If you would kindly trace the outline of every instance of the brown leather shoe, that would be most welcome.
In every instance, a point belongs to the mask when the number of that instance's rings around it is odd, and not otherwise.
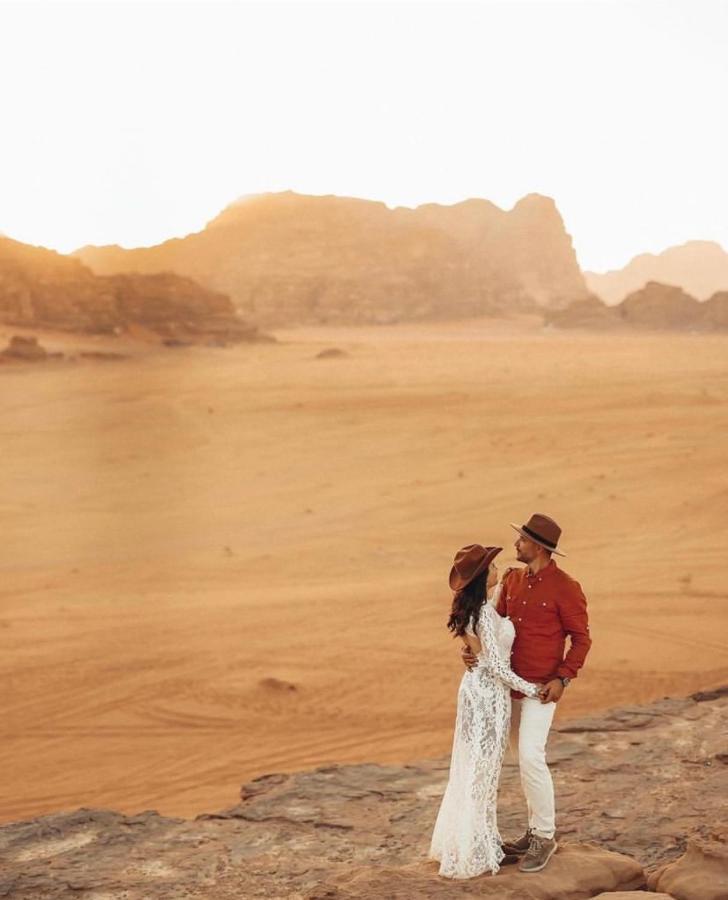
[[[502,848],[507,855],[523,856],[527,851],[529,847],[532,833],[530,828],[528,828],[525,834],[517,840],[512,842],[506,841],[502,844]]]
[[[519,871],[526,873],[533,873],[541,871],[546,866],[558,847],[557,841],[553,838],[545,838],[532,833],[529,847],[519,866]]]

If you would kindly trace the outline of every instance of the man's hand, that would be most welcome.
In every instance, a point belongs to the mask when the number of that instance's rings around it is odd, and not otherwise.
[[[476,666],[478,661],[476,656],[472,652],[471,648],[466,644],[464,644],[461,653],[464,664],[469,671]]]
[[[558,702],[562,695],[564,690],[564,686],[559,678],[555,678],[544,685],[543,690],[539,693],[541,703]]]

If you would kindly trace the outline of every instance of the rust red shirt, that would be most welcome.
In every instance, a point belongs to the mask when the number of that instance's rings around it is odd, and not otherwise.
[[[543,683],[560,676],[575,678],[591,646],[586,599],[578,582],[560,569],[553,558],[547,566],[533,576],[527,568],[511,572],[504,581],[498,605],[499,614],[510,618],[514,625],[515,635],[511,657],[511,668],[516,674],[529,681]],[[569,651],[564,655],[567,635],[570,639]],[[524,694],[512,692],[513,698],[522,698]]]

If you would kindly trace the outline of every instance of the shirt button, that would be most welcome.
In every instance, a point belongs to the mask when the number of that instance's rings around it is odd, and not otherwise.
[[[526,603],[526,601],[524,600],[522,602],[524,606]]]
[[[518,621],[520,622],[523,620],[520,618],[518,618]]]
[[[532,586],[529,582],[528,587],[530,590],[532,587]]]

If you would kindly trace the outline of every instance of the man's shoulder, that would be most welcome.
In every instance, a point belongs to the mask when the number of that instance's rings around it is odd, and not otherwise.
[[[504,589],[514,590],[523,579],[525,577],[526,569],[525,566],[520,568],[516,567],[511,568],[503,580]]]
[[[558,566],[554,566],[553,572],[553,576],[558,579],[563,583],[569,583],[578,584],[577,580],[567,572]]]
[[[553,574],[554,581],[561,587],[566,588],[570,588],[576,591],[582,592],[581,583],[571,575],[559,567],[555,567]]]

